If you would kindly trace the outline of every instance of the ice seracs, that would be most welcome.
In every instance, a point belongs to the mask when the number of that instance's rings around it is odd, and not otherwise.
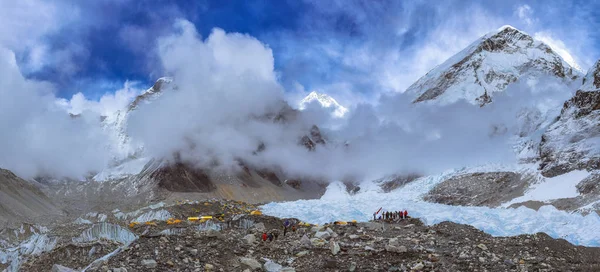
[[[330,96],[326,94],[315,92],[317,91],[313,91],[299,102],[299,109],[304,110],[307,106],[307,105],[316,101],[324,108],[334,108],[333,116],[339,118],[344,117],[348,110],[348,109],[339,104],[335,99]]]

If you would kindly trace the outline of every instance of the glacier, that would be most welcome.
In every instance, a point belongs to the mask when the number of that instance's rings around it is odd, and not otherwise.
[[[513,208],[500,208],[453,206],[422,201],[422,196],[437,184],[451,176],[453,172],[449,171],[440,175],[424,177],[394,191],[387,193],[383,193],[375,186],[367,186],[364,192],[351,195],[346,192],[342,183],[338,182],[331,183],[323,197],[315,200],[302,200],[287,202],[274,202],[266,204],[260,207],[263,213],[267,215],[282,217],[293,217],[314,224],[321,224],[328,223],[338,220],[348,221],[352,220],[363,221],[371,220],[375,211],[382,207],[384,211],[402,210],[407,209],[410,216],[420,218],[426,225],[431,225],[446,221],[471,225],[493,236],[510,236],[543,232],[554,238],[562,238],[576,245],[591,246],[600,246],[600,217],[595,212],[585,215],[561,211],[549,205],[543,206],[537,211],[525,207]]]

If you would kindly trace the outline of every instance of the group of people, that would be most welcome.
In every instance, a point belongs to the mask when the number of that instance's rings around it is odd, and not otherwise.
[[[279,230],[277,229],[273,229],[272,231],[263,233],[261,238],[263,242],[269,241],[270,242],[277,239],[279,236]],[[287,236],[286,235],[289,229],[293,232],[296,232],[296,226],[295,224],[291,224],[289,220],[284,221],[283,230],[283,236]]]
[[[408,214],[407,210],[401,211],[390,211],[382,212],[381,215],[377,216],[377,215],[381,210],[380,208],[378,211],[373,214],[373,220],[391,220],[406,219],[408,218]]]

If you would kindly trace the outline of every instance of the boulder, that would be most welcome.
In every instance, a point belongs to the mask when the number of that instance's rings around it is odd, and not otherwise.
[[[262,223],[258,223],[254,225],[254,227],[257,231],[262,232],[264,232],[266,229],[265,225],[263,224],[265,223],[260,222]]]
[[[54,272],[76,272],[76,271],[72,269],[61,265],[55,264],[54,264],[51,271]]]
[[[270,260],[267,260],[265,264],[263,265],[263,269],[268,272],[279,272],[281,271],[283,267],[279,264]]]
[[[246,267],[250,268],[252,270],[257,270],[261,268],[262,266],[257,260],[250,258],[242,257],[238,260],[240,260],[240,263]]]
[[[421,263],[418,263],[410,269],[418,271],[423,269],[424,268],[424,264],[420,262]]]
[[[340,247],[338,243],[334,241],[331,241],[330,244],[330,248],[331,252],[333,255],[337,255],[339,253],[340,249]]]
[[[301,257],[306,255],[310,252],[306,250],[305,251],[301,251],[296,254],[295,256],[297,257]]]
[[[312,242],[311,241],[305,233],[300,240],[300,245],[304,247],[307,247],[308,248],[312,246]]]
[[[141,265],[146,268],[149,269],[156,268],[157,266],[157,262],[155,260],[151,259],[145,259],[141,261]]]
[[[326,242],[325,240],[318,238],[314,238],[310,239],[310,241],[312,245],[313,246],[317,247],[324,246]]]
[[[407,248],[404,246],[398,246],[386,245],[385,247],[386,251],[391,252],[399,253],[403,253],[407,252]]]
[[[219,239],[223,239],[224,237],[224,235],[219,231],[212,229],[210,229],[206,231],[206,236],[211,237],[217,238]]]
[[[251,234],[249,234],[247,235],[242,238],[245,242],[247,244],[251,245],[255,243],[256,242],[256,238],[255,235]]]
[[[331,238],[331,234],[329,232],[325,231],[318,231],[320,232],[316,232],[314,236],[316,238],[318,238],[327,240],[327,239]]]

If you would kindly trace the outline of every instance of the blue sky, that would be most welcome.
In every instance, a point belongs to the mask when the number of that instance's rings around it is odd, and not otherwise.
[[[390,1],[377,0],[349,1],[290,0],[148,1],[81,1],[69,0],[47,1],[17,1],[1,0],[3,9],[0,13],[0,44],[14,52],[21,71],[28,78],[49,81],[56,85],[56,96],[68,99],[78,91],[93,100],[121,88],[126,80],[139,81],[141,86],[149,86],[163,74],[156,51],[156,39],[174,32],[173,23],[178,19],[185,19],[193,23],[204,38],[217,26],[228,32],[239,32],[255,37],[272,49],[280,82],[286,89],[299,95],[315,90],[331,94],[343,104],[375,100],[378,94],[391,91],[402,91],[422,75],[482,35],[507,24],[512,25],[549,43],[554,48],[572,56],[575,62],[585,70],[600,57],[600,3],[593,1]]]

